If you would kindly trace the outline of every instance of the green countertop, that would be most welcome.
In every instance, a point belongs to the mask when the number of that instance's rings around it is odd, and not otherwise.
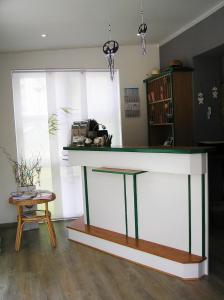
[[[68,147],[63,147],[64,150],[81,151],[95,151],[124,152],[128,152],[149,153],[163,153],[184,154],[189,154],[206,153],[214,150],[214,148],[212,147],[167,147],[163,146],[147,147],[127,147],[123,146],[103,147],[88,147],[66,146]]]

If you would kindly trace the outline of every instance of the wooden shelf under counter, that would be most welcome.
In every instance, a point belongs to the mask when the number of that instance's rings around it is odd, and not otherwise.
[[[106,240],[125,246],[144,252],[168,259],[179,263],[186,264],[190,264],[199,263],[203,261],[205,257],[198,256],[184,251],[169,247],[159,244],[147,241],[141,239],[137,239],[129,237],[126,237],[126,235],[111,231],[101,228],[89,225],[84,224],[84,219],[85,218],[81,217],[76,220],[72,221],[72,222],[67,228],[100,238]]]

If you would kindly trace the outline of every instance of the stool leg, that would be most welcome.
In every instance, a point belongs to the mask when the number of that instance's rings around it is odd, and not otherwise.
[[[22,208],[20,207],[17,208],[18,212],[18,216],[17,219],[18,217],[17,231],[16,235],[15,250],[18,252],[20,249],[21,239],[23,226],[22,219]]]
[[[51,221],[51,214],[48,209],[48,204],[46,201],[45,206],[45,214],[48,230],[51,243],[52,246],[55,247],[56,247],[56,237],[52,222]]]
[[[53,233],[55,241],[56,244],[56,235],[53,223],[50,217],[50,222]]]
[[[56,236],[54,230],[53,225],[49,216],[49,214],[46,218],[47,225],[50,239],[51,243],[53,247],[56,247]]]
[[[18,239],[17,252],[20,250],[22,235],[24,222],[20,224],[19,236]]]
[[[53,223],[51,219],[51,217],[49,217],[49,223],[52,230],[54,241],[56,247],[56,235]]]
[[[20,233],[21,222],[22,221],[18,220],[17,227],[16,239],[15,244],[15,250],[18,251],[20,251],[18,249],[18,245]]]

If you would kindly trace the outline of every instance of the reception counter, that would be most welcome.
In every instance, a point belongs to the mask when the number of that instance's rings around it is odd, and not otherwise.
[[[64,147],[64,150],[68,150],[69,164],[76,166],[82,166],[84,199],[84,216],[73,222],[68,228],[69,239],[73,240],[123,258],[185,279],[192,279],[199,278],[208,273],[208,191],[207,156],[208,148],[196,147],[146,147],[131,148],[125,147]]]

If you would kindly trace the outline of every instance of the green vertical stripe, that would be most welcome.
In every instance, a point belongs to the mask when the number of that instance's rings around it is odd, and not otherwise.
[[[128,226],[127,211],[127,201],[126,186],[126,176],[124,173],[123,177],[124,183],[124,196],[125,212],[125,220],[126,232],[126,236],[128,236]]]
[[[170,98],[173,98],[173,75],[171,74],[167,76],[170,77]]]
[[[137,199],[137,184],[136,175],[133,175],[133,182],[134,198],[134,208],[135,224],[135,238],[137,239],[139,238],[138,231],[138,214]]]
[[[202,174],[202,179],[201,177],[202,183],[202,255],[204,258],[205,254],[205,176],[206,175]]]
[[[192,176],[188,175],[188,211],[189,221],[188,219],[189,225],[189,253],[191,253],[191,177]]]
[[[84,181],[85,193],[85,197],[86,211],[87,225],[90,225],[89,210],[88,194],[88,189],[87,174],[87,169],[85,165],[84,168]]]

